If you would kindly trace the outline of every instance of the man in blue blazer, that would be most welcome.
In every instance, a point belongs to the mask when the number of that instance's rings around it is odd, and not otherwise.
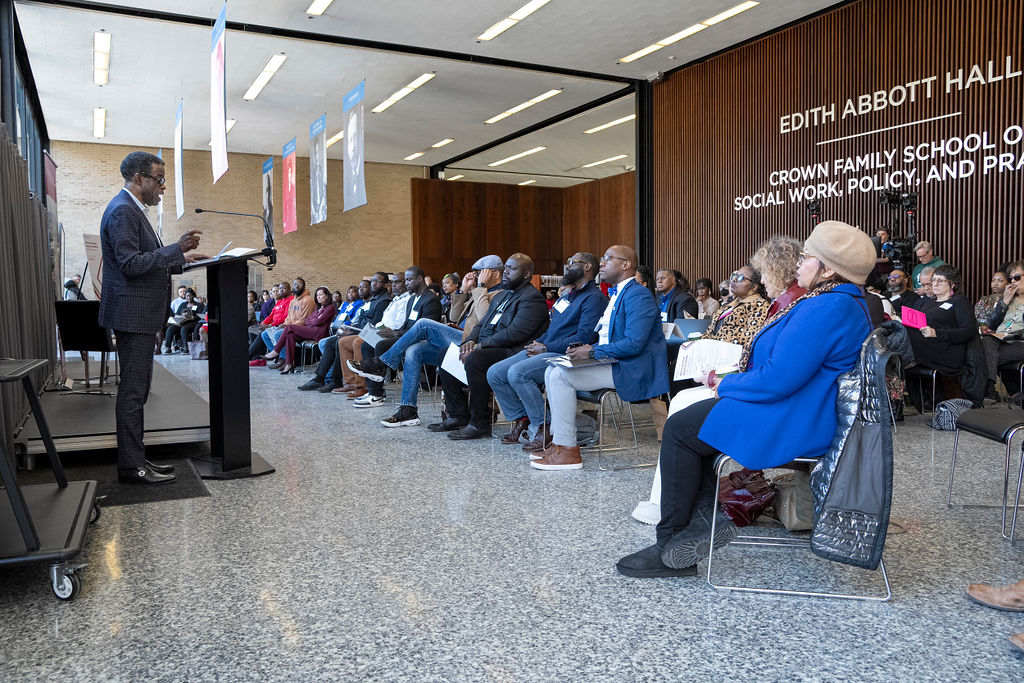
[[[607,250],[601,260],[601,279],[610,285],[610,300],[598,325],[599,338],[597,345],[586,344],[569,349],[566,354],[573,360],[592,359],[606,363],[570,368],[551,365],[545,373],[545,381],[551,413],[552,445],[534,456],[531,467],[542,470],[582,469],[582,461],[576,441],[576,392],[614,388],[623,401],[641,401],[661,395],[669,390],[666,349],[658,307],[648,290],[635,280],[637,257],[635,251],[628,246],[614,245]]]
[[[200,230],[191,230],[181,235],[176,243],[164,246],[148,220],[147,207],[157,205],[164,191],[165,163],[153,154],[139,151],[128,154],[119,167],[126,184],[110,202],[102,217],[100,230],[103,265],[103,288],[98,322],[103,327],[114,330],[121,372],[116,402],[116,426],[118,449],[118,475],[120,481],[144,484],[168,483],[174,480],[171,467],[154,465],[146,460],[143,442],[145,404],[150,390],[156,334],[166,321],[171,291],[171,273],[180,273],[183,263],[208,258],[202,254],[184,255],[198,246]]]

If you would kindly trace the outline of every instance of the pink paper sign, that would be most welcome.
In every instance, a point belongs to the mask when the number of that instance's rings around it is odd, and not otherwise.
[[[902,321],[904,326],[913,328],[920,329],[928,325],[926,316],[923,312],[904,306],[902,309]]]

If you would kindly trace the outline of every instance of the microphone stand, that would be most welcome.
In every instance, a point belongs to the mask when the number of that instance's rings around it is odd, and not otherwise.
[[[270,270],[276,265],[276,251],[274,244],[272,232],[265,218],[260,214],[254,214],[195,208],[196,214],[205,213],[251,217],[260,219],[264,227],[264,239],[266,247],[260,253],[268,258],[267,269]]]

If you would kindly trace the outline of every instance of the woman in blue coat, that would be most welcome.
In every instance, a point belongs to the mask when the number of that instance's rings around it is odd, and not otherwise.
[[[806,241],[798,271],[798,283],[809,292],[767,321],[743,355],[748,371],[724,377],[714,388],[718,397],[699,402],[673,415],[666,424],[660,458],[662,469],[661,520],[658,525],[656,544],[621,559],[616,568],[625,575],[639,578],[696,575],[696,563],[709,554],[712,515],[717,513],[715,547],[735,538],[735,525],[716,509],[714,461],[723,452],[750,469],[777,467],[799,457],[819,457],[829,448],[836,426],[837,377],[853,368],[871,326],[862,286],[875,264],[875,249],[869,237],[858,229],[835,220],[819,224]]]

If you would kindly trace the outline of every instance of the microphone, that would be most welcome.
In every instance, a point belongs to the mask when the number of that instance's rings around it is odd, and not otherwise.
[[[264,228],[264,236],[266,248],[261,253],[269,258],[271,269],[276,263],[276,251],[274,247],[273,235],[268,223],[262,214],[255,214],[198,208],[194,208],[196,214],[209,213],[259,218],[263,224]]]

